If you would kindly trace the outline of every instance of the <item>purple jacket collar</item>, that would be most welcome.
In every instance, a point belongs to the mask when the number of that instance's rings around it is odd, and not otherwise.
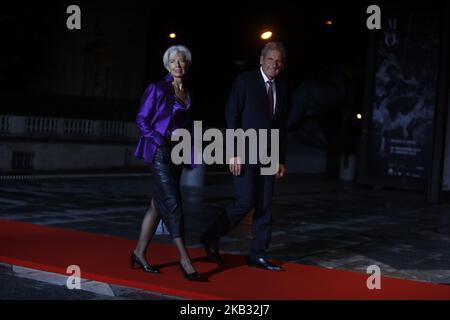
[[[165,76],[165,80],[168,84],[171,83],[174,79],[174,77],[169,73]],[[190,109],[191,102],[190,95],[189,93],[187,96],[187,109]],[[170,94],[174,96],[175,94],[174,90],[172,85],[168,85],[168,89],[170,93]]]
[[[173,76],[169,73],[165,76],[165,81],[168,82],[172,82],[174,80]]]

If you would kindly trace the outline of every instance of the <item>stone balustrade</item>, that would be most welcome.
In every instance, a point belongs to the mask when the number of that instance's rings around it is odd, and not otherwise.
[[[75,138],[77,137],[103,140],[104,139],[120,138],[127,139],[136,139],[139,134],[136,124],[132,122],[116,121],[101,121],[85,119],[72,119],[60,118],[38,117],[26,116],[4,115],[0,115],[0,136],[13,136],[17,137],[26,136],[30,137],[49,136],[64,138],[65,137]]]

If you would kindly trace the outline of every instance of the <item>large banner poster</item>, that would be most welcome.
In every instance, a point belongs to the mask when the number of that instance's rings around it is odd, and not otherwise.
[[[394,177],[426,179],[430,170],[432,150],[433,120],[436,101],[437,81],[439,50],[439,13],[433,13],[416,11],[406,12],[386,14],[383,20],[382,34],[377,53],[375,84],[372,111],[372,124],[369,163],[371,174],[375,174],[380,177]]]

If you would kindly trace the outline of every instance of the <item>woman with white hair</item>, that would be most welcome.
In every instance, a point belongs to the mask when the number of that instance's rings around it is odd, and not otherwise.
[[[180,266],[183,276],[189,280],[198,280],[200,276],[193,266],[184,242],[184,224],[180,188],[180,179],[182,171],[182,164],[178,165],[174,164],[171,159],[171,150],[173,146],[171,135],[177,129],[192,129],[192,119],[190,115],[190,108],[191,104],[189,93],[185,85],[185,76],[192,62],[191,53],[186,47],[179,45],[168,48],[163,55],[163,64],[169,72],[164,81],[153,83],[148,86],[142,98],[136,121],[141,133],[140,139],[136,148],[135,155],[151,165],[153,174],[153,196],[150,207],[146,213],[143,220],[139,240],[135,249],[131,255],[131,267],[140,266],[144,272],[160,273],[157,267],[149,265],[146,259],[146,253],[148,245],[152,238],[161,219],[172,237],[180,256]]]

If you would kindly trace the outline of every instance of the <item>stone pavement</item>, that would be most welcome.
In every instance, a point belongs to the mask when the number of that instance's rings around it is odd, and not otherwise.
[[[290,174],[277,182],[274,198],[273,213],[273,235],[268,258],[329,268],[366,272],[368,265],[379,265],[382,275],[406,279],[412,279],[450,285],[450,204],[431,205],[426,203],[424,194],[407,191],[376,189],[358,186],[353,183],[328,180],[319,175]],[[137,239],[141,221],[151,197],[152,175],[137,176],[9,180],[0,180],[0,219],[11,219],[37,224]],[[5,264],[0,264],[0,299],[176,299],[155,293],[90,281],[86,281],[86,290],[70,290],[65,287],[65,277]],[[187,244],[191,247],[200,247],[199,240],[200,235],[226,205],[232,201],[233,190],[231,175],[210,172],[204,188],[183,188]],[[251,213],[245,220],[221,241],[221,250],[230,253],[247,254],[250,242]],[[154,237],[156,242],[171,243],[170,237],[162,235]]]

